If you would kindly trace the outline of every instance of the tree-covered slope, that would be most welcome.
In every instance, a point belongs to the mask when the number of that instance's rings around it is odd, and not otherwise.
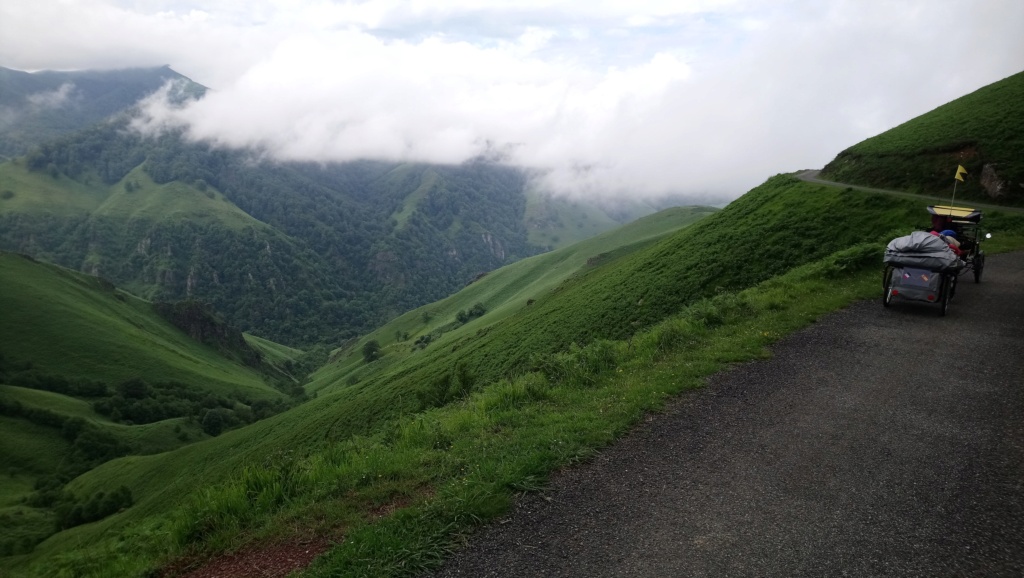
[[[197,299],[206,301],[244,331],[294,345],[337,344],[368,331],[410,309],[452,294],[478,275],[552,247],[564,246],[657,209],[645,203],[622,205],[564,202],[527,195],[527,175],[518,169],[476,161],[454,167],[376,162],[327,163],[277,163],[258,150],[230,150],[187,141],[175,132],[147,136],[129,127],[137,100],[173,80],[173,99],[201,98],[204,88],[165,68],[30,74],[0,68],[0,139],[11,144],[9,156],[24,155],[0,164],[0,250],[18,251],[104,277],[148,300]]]
[[[524,176],[519,170],[479,163],[448,167],[361,162],[329,165],[256,162],[245,152],[221,150],[187,142],[172,133],[153,139],[128,130],[124,120],[104,124],[40,147],[24,158],[0,166],[0,248],[25,252],[77,269],[99,274],[147,298],[165,300],[196,298],[209,302],[243,330],[291,344],[338,342],[370,329],[401,312],[452,293],[475,276],[538,251],[526,238]]]
[[[178,82],[183,95],[200,97],[206,89],[165,66],[161,67],[101,71],[97,70],[66,72],[56,71],[24,72],[0,67],[0,159],[16,157],[26,153],[32,147],[65,134],[76,131],[124,111],[169,82]]]
[[[826,177],[835,181],[943,195],[951,193],[957,165],[962,165],[970,172],[966,182],[958,186],[957,194],[980,199],[991,197],[1005,202],[1018,204],[1024,201],[1024,71],[982,88],[844,150],[822,171]]]

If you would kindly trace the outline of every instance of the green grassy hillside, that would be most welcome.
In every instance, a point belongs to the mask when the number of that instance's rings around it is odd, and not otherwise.
[[[912,204],[878,195],[866,195],[802,183],[789,176],[777,176],[722,210],[630,256],[617,258],[614,253],[597,259],[599,267],[586,267],[557,285],[529,296],[535,300],[529,306],[524,298],[513,302],[515,311],[504,323],[489,329],[467,324],[467,331],[443,334],[401,369],[401,378],[388,371],[386,380],[368,379],[352,386],[374,392],[386,388],[423,390],[458,361],[470,368],[479,378],[488,381],[529,368],[534,354],[566,350],[599,339],[624,339],[699,299],[752,286],[797,265],[816,259],[867,238],[881,238],[901,226],[926,222],[925,213]],[[414,326],[416,319],[406,320]]]
[[[129,172],[119,181],[109,186],[94,175],[72,180],[64,175],[51,176],[45,173],[28,171],[22,162],[16,160],[0,164],[0,191],[11,191],[7,197],[0,199],[0,213],[49,214],[60,216],[86,215],[99,219],[108,218],[122,221],[145,220],[191,221],[220,223],[235,231],[248,227],[269,228],[235,206],[222,195],[208,186],[201,191],[192,186],[178,182],[155,184],[141,166]]]
[[[40,540],[53,533],[58,519],[73,525],[60,508],[84,504],[93,494],[74,496],[64,490],[67,481],[112,458],[129,454],[146,455],[169,451],[281,410],[290,401],[259,369],[242,365],[194,340],[156,313],[154,306],[115,288],[109,282],[9,253],[0,253],[0,293],[4,296],[0,327],[0,446],[6,483],[0,485],[0,520],[0,555],[27,551]]]
[[[117,382],[136,377],[152,382],[177,381],[217,394],[275,399],[282,395],[266,383],[257,371],[226,360],[214,350],[199,344],[153,312],[151,304],[118,290],[107,282],[10,253],[0,253],[0,291],[4,296],[4,314],[0,319],[0,350],[8,364],[30,363],[34,371],[54,375]]]
[[[485,275],[451,297],[406,313],[332,355],[332,361],[312,376],[307,388],[310,393],[366,379],[371,376],[392,371],[405,360],[421,351],[425,346],[416,345],[429,338],[426,347],[436,338],[451,342],[480,332],[519,311],[524,305],[546,294],[570,277],[608,260],[613,252],[621,254],[637,250],[659,238],[687,226],[713,213],[716,209],[705,207],[678,207],[662,211],[564,248],[523,260]],[[372,339],[382,346],[382,359],[366,364],[362,354],[362,346]],[[479,304],[487,312],[462,324],[458,319],[460,312],[468,312]]]
[[[322,450],[352,436],[377,430],[394,407],[391,389],[382,397],[367,391],[334,395],[325,390],[315,399],[291,411],[205,441],[159,455],[127,457],[111,461],[80,477],[67,487],[77,496],[92,495],[109,487],[115,480],[130,487],[137,503],[127,512],[63,532],[37,547],[37,552],[59,552],[78,539],[89,539],[97,533],[129,523],[141,523],[150,515],[168,511],[185,495],[189,495],[218,480],[228,479],[249,465],[282,456]],[[591,257],[630,243],[640,246],[711,213],[714,209],[680,208],[662,212],[622,230],[605,234],[577,248],[571,248],[535,258],[536,262],[517,263],[489,275],[466,289],[464,299],[487,299],[495,304],[505,291],[520,296],[508,302],[510,306],[536,291],[543,292],[581,266]],[[272,344],[263,344],[264,350],[277,350],[281,360],[295,359],[296,351]],[[496,307],[495,315],[500,319],[500,307]]]
[[[822,175],[835,181],[932,194],[950,195],[954,183],[953,179],[958,163],[968,169],[969,177],[957,189],[957,197],[981,199],[989,198],[982,185],[986,165],[994,174],[993,179],[1005,183],[999,200],[1015,204],[1024,203],[1024,71],[982,88],[847,149],[825,167]]]
[[[539,485],[548,471],[589,455],[669,394],[694,385],[724,363],[758,355],[764,344],[834,306],[877,292],[877,268],[884,241],[928,221],[920,202],[804,183],[779,175],[727,207],[676,233],[619,253],[612,251],[484,330],[444,336],[389,370],[352,384],[332,385],[314,399],[273,418],[165,454],[114,459],[76,479],[67,487],[76,495],[86,496],[122,483],[135,495],[135,505],[119,514],[57,534],[19,562],[50,571],[67,564],[95,568],[94,576],[110,571],[139,572],[186,553],[200,556],[244,543],[347,530],[345,545],[323,561],[313,575],[366,575],[404,575],[429,565],[457,533],[501,511],[513,493]],[[1004,240],[1021,239],[1022,219],[995,213],[988,221]],[[379,513],[397,504],[415,505],[408,513],[378,521]]]

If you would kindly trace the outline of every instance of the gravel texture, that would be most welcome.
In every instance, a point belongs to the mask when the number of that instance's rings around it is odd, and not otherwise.
[[[776,343],[772,359],[744,364],[713,377],[706,388],[686,394],[589,463],[556,476],[547,492],[522,498],[507,517],[479,532],[435,577],[856,576],[1023,576],[1024,564],[1024,254],[990,256],[982,284],[965,275],[946,318],[934,306],[900,303],[884,310],[879,299],[858,303]]]

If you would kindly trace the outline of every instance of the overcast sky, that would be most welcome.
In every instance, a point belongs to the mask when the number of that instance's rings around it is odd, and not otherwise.
[[[0,3],[0,66],[25,70],[168,66],[214,90],[200,102],[178,111],[152,101],[150,126],[185,125],[192,136],[231,146],[257,146],[277,158],[319,160],[378,158],[453,163],[484,153],[545,172],[545,187],[582,194],[653,194],[676,192],[736,197],[776,173],[823,166],[842,149],[978,88],[1024,70],[1023,0],[587,0],[412,0],[321,1],[239,0],[196,2],[164,0],[13,0]]]

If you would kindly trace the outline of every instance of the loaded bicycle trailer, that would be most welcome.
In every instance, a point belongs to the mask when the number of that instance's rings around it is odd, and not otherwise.
[[[929,206],[928,211],[932,216],[932,226],[927,230],[914,232],[909,235],[893,239],[887,246],[883,259],[883,306],[888,307],[896,300],[920,301],[939,305],[940,315],[946,315],[950,301],[955,294],[959,275],[972,270],[976,283],[980,282],[985,262],[985,255],[980,246],[982,237],[980,227],[982,212],[970,208],[943,206]]]
[[[885,267],[883,275],[883,305],[888,308],[895,299],[921,301],[940,305],[940,315],[946,314],[950,300],[955,292],[958,275],[964,264],[942,238],[927,232],[916,231],[907,236],[894,239],[887,246],[883,260]]]

